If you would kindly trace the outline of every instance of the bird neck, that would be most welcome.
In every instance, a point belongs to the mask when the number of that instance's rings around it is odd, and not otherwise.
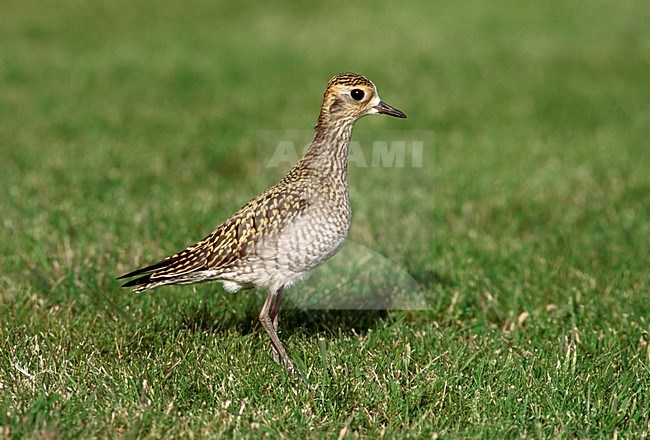
[[[347,166],[350,140],[354,120],[340,120],[335,123],[327,123],[319,118],[319,122],[316,128],[316,132],[313,140],[305,155],[300,159],[300,164],[307,167],[322,170],[329,175],[335,177],[340,177],[347,184]]]

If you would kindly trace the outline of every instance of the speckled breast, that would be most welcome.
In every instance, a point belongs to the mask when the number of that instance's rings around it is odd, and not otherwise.
[[[287,224],[275,235],[267,238],[258,248],[258,262],[265,267],[260,271],[273,278],[284,277],[287,284],[291,284],[303,277],[311,270],[315,268],[333,256],[342,246],[348,234],[351,220],[351,209],[346,195],[345,200],[335,203],[328,203],[322,200],[318,203],[313,204],[300,215]]]

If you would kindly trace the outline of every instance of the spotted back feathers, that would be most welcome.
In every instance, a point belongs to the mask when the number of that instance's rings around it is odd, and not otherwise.
[[[123,275],[119,279],[143,275],[124,284],[124,287],[137,286],[136,291],[146,290],[171,279],[176,279],[192,272],[209,270],[217,273],[244,259],[260,240],[272,234],[303,212],[310,202],[306,196],[309,193],[299,188],[300,174],[298,170],[288,175],[279,183],[258,196],[245,205],[204,239],[154,264]]]

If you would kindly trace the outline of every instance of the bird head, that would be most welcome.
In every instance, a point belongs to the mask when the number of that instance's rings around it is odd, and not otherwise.
[[[330,122],[336,121],[343,122],[353,122],[366,115],[375,114],[385,114],[401,118],[406,118],[405,114],[382,101],[379,97],[375,85],[365,77],[354,73],[342,73],[332,78],[325,89],[321,111],[319,118],[319,125],[326,125]]]

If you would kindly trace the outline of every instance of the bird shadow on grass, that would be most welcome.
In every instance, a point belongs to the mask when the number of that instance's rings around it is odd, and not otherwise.
[[[362,335],[366,334],[370,330],[382,325],[382,321],[388,317],[388,311],[384,310],[308,310],[292,309],[285,311],[280,321],[282,332],[287,335],[300,334],[312,335],[317,334],[328,334],[332,335],[340,333]]]
[[[317,334],[364,334],[369,330],[381,325],[382,320],[386,318],[389,312],[385,310],[306,310],[291,308],[290,303],[286,310],[280,310],[280,324],[283,334],[287,335],[300,334],[309,336]],[[244,335],[262,330],[259,320],[259,312],[262,304],[257,305],[255,301],[251,301],[242,308],[212,306],[204,302],[190,305],[177,318],[177,326],[179,330],[198,332],[207,331],[213,333],[227,332],[234,330]]]

